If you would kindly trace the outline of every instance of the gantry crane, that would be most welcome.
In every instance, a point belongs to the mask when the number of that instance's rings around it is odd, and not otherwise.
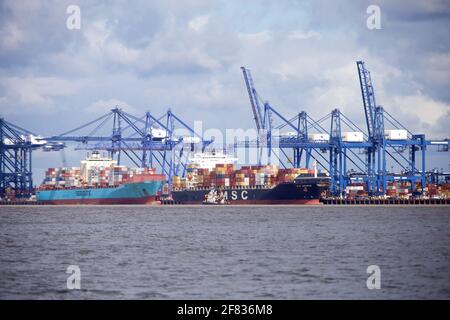
[[[106,151],[120,164],[123,154],[135,167],[156,167],[157,170],[166,175],[169,191],[173,174],[184,176],[186,172],[186,163],[190,154],[198,149],[204,150],[214,140],[206,140],[170,110],[157,119],[149,111],[142,117],[136,117],[116,107],[109,112],[87,123],[57,135],[40,136],[0,118],[0,198],[4,198],[7,192],[16,197],[29,197],[33,192],[32,169],[32,151],[38,149],[48,152],[53,151],[63,152],[68,143],[78,143],[75,150],[85,150]],[[182,135],[176,133],[182,131],[186,133]],[[64,163],[66,154],[62,153]]]
[[[257,140],[251,141],[241,141],[233,144],[233,147],[257,148],[266,147],[269,163],[272,156],[277,157],[283,167],[287,167],[282,158],[283,155],[293,167],[299,167],[303,151],[306,155],[306,168],[311,157],[323,168],[329,171],[331,179],[331,190],[333,194],[344,196],[346,192],[346,186],[355,181],[366,183],[369,195],[385,195],[388,181],[409,180],[414,191],[417,181],[421,186],[419,192],[424,193],[426,182],[426,151],[428,146],[437,146],[439,151],[449,151],[449,143],[448,139],[427,141],[424,134],[414,134],[403,126],[400,122],[382,107],[376,104],[375,92],[370,73],[366,67],[364,61],[357,61],[357,67],[367,129],[366,132],[340,112],[338,108],[316,121],[309,117],[305,111],[301,111],[298,115],[292,118],[285,117],[267,102],[263,104],[264,108],[262,114],[258,100],[259,96],[254,86],[249,69],[242,67],[256,125],[258,132],[264,131],[264,140],[259,133]],[[364,139],[360,141],[343,141],[343,125],[351,131],[362,132]],[[408,134],[406,139],[393,139],[386,136],[385,125],[398,130],[406,130]],[[316,141],[309,139],[309,129],[313,129],[318,133],[328,132],[329,137],[328,141]],[[402,170],[402,174],[395,174],[387,171],[387,159],[394,161]],[[279,132],[283,127],[293,131],[287,135]],[[332,120],[329,129],[325,129],[323,123],[328,120]],[[293,150],[293,162],[287,153],[288,148]],[[273,125],[273,117],[282,122],[277,126]],[[409,158],[402,154],[403,150],[409,150]],[[417,151],[420,151],[420,161],[418,169]],[[323,155],[328,152],[328,157]]]
[[[45,142],[38,140],[39,136],[29,131],[9,122],[0,117],[0,198],[4,199],[8,194],[17,198],[26,198],[31,196],[33,189],[32,164],[32,151],[41,147]]]
[[[78,142],[77,150],[84,150],[107,151],[112,159],[116,159],[120,165],[122,154],[137,167],[155,167],[167,176],[167,182],[170,189],[172,176],[177,175],[185,176],[186,170],[186,164],[189,154],[195,151],[195,147],[200,145],[202,151],[214,141],[204,139],[169,109],[163,116],[157,118],[147,111],[144,116],[140,118],[130,114],[117,107],[104,115],[85,124],[55,136],[43,137],[47,142],[53,145],[63,142]],[[107,124],[112,121],[112,135],[104,130]],[[182,129],[189,133],[184,136],[176,135],[176,129]],[[87,134],[82,134],[83,130],[89,130]]]

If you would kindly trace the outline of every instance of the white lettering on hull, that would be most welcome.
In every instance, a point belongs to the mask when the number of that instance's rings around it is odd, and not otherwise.
[[[229,192],[230,191],[224,191],[224,197],[227,201],[228,199],[235,200],[248,200],[248,190],[242,190],[239,194],[238,190],[231,190],[230,193],[231,193],[231,197],[230,199]]]

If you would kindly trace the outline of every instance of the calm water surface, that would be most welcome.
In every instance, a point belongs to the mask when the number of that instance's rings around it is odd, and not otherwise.
[[[223,207],[157,206],[24,206],[20,207],[0,207],[0,299],[214,299],[218,298],[229,299],[337,299],[427,298],[450,299],[450,207],[326,207],[294,206]],[[66,290],[67,270],[68,265],[78,265],[81,270],[81,290]],[[381,290],[368,290],[366,269],[369,265],[378,265],[381,269]]]

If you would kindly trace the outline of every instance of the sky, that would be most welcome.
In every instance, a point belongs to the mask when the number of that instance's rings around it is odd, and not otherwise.
[[[336,107],[361,126],[365,125],[356,66],[356,60],[364,60],[371,71],[377,102],[411,131],[426,134],[428,138],[450,138],[450,36],[450,2],[445,0],[375,1],[262,1],[208,1],[204,0],[168,1],[85,1],[1,0],[0,5],[0,115],[11,122],[43,135],[58,134],[95,118],[118,106],[132,114],[143,115],[147,110],[156,115],[162,114],[169,108],[188,123],[202,119],[204,128],[247,128],[255,126],[240,66],[251,68],[258,94],[289,119],[304,109],[312,118],[319,119]],[[69,16],[66,11],[69,5],[78,5],[81,11],[81,29],[67,29],[66,22]],[[367,7],[374,4],[380,7],[381,29],[370,30],[367,26]],[[60,154],[36,153],[35,158],[38,167],[57,165]],[[448,167],[449,154],[436,156],[436,166]],[[68,158],[73,159],[73,151],[68,150]]]

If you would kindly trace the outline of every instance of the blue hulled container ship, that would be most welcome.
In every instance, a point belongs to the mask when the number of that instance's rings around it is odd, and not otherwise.
[[[165,176],[160,174],[156,174],[153,169],[143,168],[130,169],[125,166],[119,166],[113,159],[102,157],[98,152],[94,152],[81,162],[81,167],[61,168],[49,168],[43,183],[36,192],[36,201],[49,204],[146,204],[159,203],[159,196],[165,181]]]
[[[36,197],[37,201],[52,204],[150,204],[158,202],[158,196],[164,180],[150,180],[142,182],[134,182],[124,183],[118,186],[112,187],[106,187],[62,189],[56,189],[40,190],[36,192]]]

